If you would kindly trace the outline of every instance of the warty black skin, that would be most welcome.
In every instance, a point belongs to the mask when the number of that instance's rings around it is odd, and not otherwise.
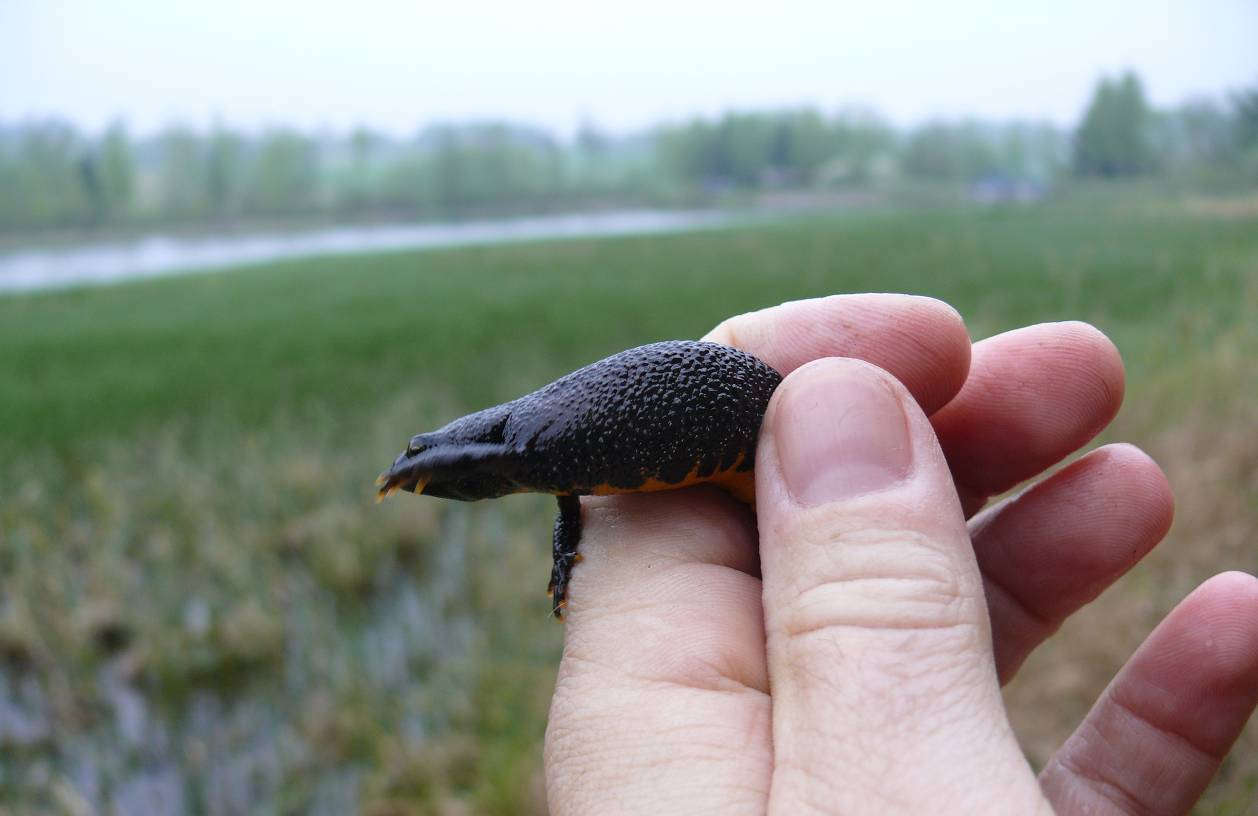
[[[558,495],[560,512],[554,530],[551,589],[556,617],[560,615],[580,536],[579,495],[672,489],[709,481],[725,486],[741,498],[748,501],[756,444],[763,415],[781,377],[775,370],[753,356],[727,346],[703,341],[664,341],[624,351],[580,369],[518,399],[459,418],[437,430],[416,435],[379,480],[381,497],[399,490],[470,501],[527,491]]]

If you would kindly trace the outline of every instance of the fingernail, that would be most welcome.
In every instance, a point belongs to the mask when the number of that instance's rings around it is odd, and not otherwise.
[[[833,361],[817,365],[805,381],[789,385],[779,410],[774,430],[780,464],[788,489],[798,504],[816,505],[886,488],[906,478],[913,460],[906,417],[898,397],[878,375],[853,363]]]

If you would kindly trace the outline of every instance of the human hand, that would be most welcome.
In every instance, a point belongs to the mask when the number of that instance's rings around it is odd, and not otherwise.
[[[1123,393],[1122,363],[1109,340],[1086,324],[1043,324],[971,344],[959,315],[936,300],[867,294],[793,303],[726,321],[707,338],[745,349],[788,375],[769,405],[757,454],[757,517],[715,488],[585,499],[581,564],[570,588],[564,649],[546,737],[546,779],[552,814],[915,813],[1184,813],[1200,795],[1258,700],[1258,580],[1238,572],[1214,577],[1172,611],[1116,677],[1087,718],[1035,779],[1012,734],[999,691],[1032,649],[1151,549],[1170,526],[1173,499],[1159,467],[1132,446],[1112,445],[1097,449],[1013,499],[974,515],[988,498],[1040,473],[1091,439],[1115,415]]]

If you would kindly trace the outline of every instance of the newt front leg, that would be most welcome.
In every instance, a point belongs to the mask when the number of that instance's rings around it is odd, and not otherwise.
[[[553,529],[553,566],[548,591],[553,601],[552,612],[556,618],[562,618],[566,599],[567,587],[573,566],[579,559],[578,548],[581,535],[580,497],[573,495],[558,495],[557,499],[558,503],[558,512]]]

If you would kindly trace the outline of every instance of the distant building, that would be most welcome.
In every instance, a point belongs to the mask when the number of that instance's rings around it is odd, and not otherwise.
[[[1043,200],[1048,195],[1048,188],[1046,184],[1035,180],[997,173],[991,173],[978,178],[969,185],[967,192],[968,198],[974,202],[988,205],[1010,203],[1026,204]]]

